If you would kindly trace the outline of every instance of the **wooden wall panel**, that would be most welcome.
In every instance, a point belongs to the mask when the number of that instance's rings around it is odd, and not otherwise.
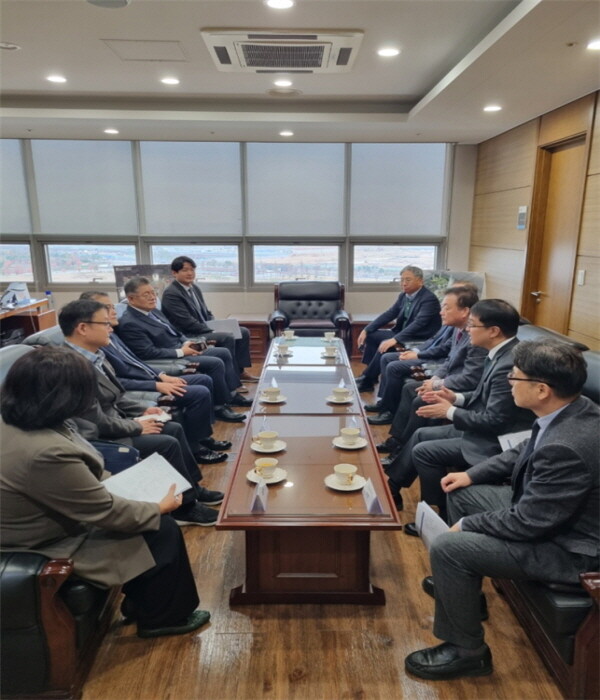
[[[530,186],[533,182],[538,134],[538,120],[533,120],[481,144],[479,148],[475,193],[480,194]]]
[[[586,184],[586,189],[579,244],[578,254],[585,256],[595,256],[600,257],[600,173],[588,176]]]
[[[591,150],[588,171],[588,175],[596,174],[600,174],[600,117],[599,113],[600,109],[600,93],[597,94],[596,105],[595,120],[592,138]]]
[[[524,250],[526,246],[528,232],[527,229],[521,230],[516,229],[518,210],[519,206],[524,205],[530,207],[531,201],[531,187],[514,189],[477,195],[474,202],[471,244],[475,245]]]
[[[600,318],[599,314],[600,286],[600,257],[579,256],[577,260],[577,270],[586,270],[585,282],[583,286],[574,285],[570,320],[569,325],[569,335],[573,332],[581,336],[586,336],[587,340],[583,340],[591,349],[593,344],[595,349],[600,349]]]
[[[484,271],[486,276],[486,298],[501,298],[507,300],[519,310],[522,289],[525,255],[523,250],[512,250],[480,246],[472,246],[470,259],[469,270],[475,270]]]
[[[539,134],[539,145],[551,144],[586,132],[590,126],[592,111],[594,107],[595,95],[591,94],[542,116]]]

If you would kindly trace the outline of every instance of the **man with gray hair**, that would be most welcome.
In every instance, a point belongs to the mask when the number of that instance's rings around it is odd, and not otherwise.
[[[372,391],[380,373],[380,361],[383,354],[399,345],[403,347],[406,341],[425,340],[433,336],[441,327],[440,310],[440,303],[436,296],[424,286],[423,270],[415,266],[405,266],[400,272],[400,286],[402,290],[395,303],[365,327],[358,337],[358,348],[364,346],[362,361],[367,367],[356,381],[360,392]],[[388,330],[379,330],[394,320],[394,326]]]

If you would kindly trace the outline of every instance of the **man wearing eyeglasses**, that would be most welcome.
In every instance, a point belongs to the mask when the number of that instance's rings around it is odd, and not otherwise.
[[[445,517],[446,499],[440,487],[440,480],[450,467],[467,467],[500,452],[499,435],[528,428],[534,420],[531,412],[515,405],[507,377],[513,362],[513,352],[519,341],[516,337],[519,323],[519,313],[509,303],[498,299],[478,301],[472,308],[467,328],[473,345],[488,349],[482,376],[475,390],[459,393],[444,387],[436,391],[425,392],[421,398],[427,403],[416,412],[424,418],[451,420],[451,425],[418,428],[397,457],[387,467],[390,486],[398,507],[403,507],[399,488],[407,488],[419,475],[422,499],[430,504],[438,506],[441,516]],[[415,523],[408,523],[404,529],[407,535],[416,535]]]
[[[405,660],[406,670],[419,677],[434,680],[448,680],[464,676],[481,676],[492,672],[491,651],[485,643],[481,619],[481,584],[483,576],[505,579],[577,584],[580,572],[598,571],[600,542],[599,429],[600,410],[597,405],[580,394],[587,377],[586,364],[581,353],[571,345],[557,341],[525,341],[514,350],[514,367],[509,375],[514,401],[518,406],[531,410],[537,416],[530,439],[503,453],[470,467],[466,471],[448,473],[441,482],[448,499],[448,513],[452,527],[432,543],[430,555],[433,576],[423,580],[423,590],[435,598],[434,635],[444,641],[440,645],[411,653]]]

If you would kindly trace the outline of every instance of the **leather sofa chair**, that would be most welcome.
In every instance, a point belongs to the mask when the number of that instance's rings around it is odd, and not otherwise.
[[[326,331],[333,331],[345,342],[347,349],[350,341],[350,315],[344,310],[345,296],[345,286],[338,282],[282,282],[274,287],[274,303],[275,309],[269,317],[269,322],[275,335],[280,336],[286,328],[292,330],[299,336],[320,336]]]

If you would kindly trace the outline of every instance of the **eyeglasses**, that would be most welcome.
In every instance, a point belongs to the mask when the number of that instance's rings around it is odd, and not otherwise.
[[[550,383],[543,379],[535,378],[521,378],[514,376],[513,372],[508,372],[507,377],[509,382],[523,381],[525,382],[542,383],[553,388],[553,384]]]
[[[103,325],[107,327],[112,327],[112,325],[111,323],[107,321],[105,322],[89,321],[85,321],[85,323],[90,324]]]
[[[137,296],[149,299],[151,298],[155,298],[157,295],[153,290],[152,292],[136,293]]]
[[[115,305],[113,304],[105,304],[104,306],[110,311],[114,311],[115,309]]]
[[[467,329],[476,328],[486,328],[488,327],[482,324],[474,324],[470,322],[467,322],[466,327]]]

